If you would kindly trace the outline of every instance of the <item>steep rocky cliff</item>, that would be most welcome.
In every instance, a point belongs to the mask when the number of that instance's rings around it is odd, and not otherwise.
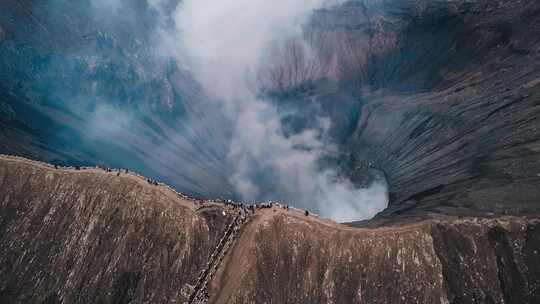
[[[233,215],[222,207],[209,204],[202,205],[184,198],[161,186],[150,185],[142,178],[126,174],[109,173],[101,169],[81,170],[59,169],[18,159],[1,157],[0,165],[0,303],[181,303],[188,298],[182,294],[182,289],[186,284],[195,282]]]
[[[385,10],[377,6],[364,8],[364,14],[373,20],[373,59],[364,66],[369,77],[360,80],[372,89],[364,91],[362,112],[355,131],[349,140],[354,173],[360,177],[370,170],[384,171],[390,187],[391,206],[379,216],[420,215],[434,212],[447,214],[498,213],[516,213],[539,212],[540,155],[538,151],[540,138],[539,75],[539,56],[540,4],[535,1],[476,1],[382,1]],[[396,37],[391,44],[376,43],[386,37]],[[367,29],[364,24],[348,30]]]
[[[269,210],[253,217],[223,268],[223,273],[214,282],[211,295],[213,303],[536,303],[540,298],[538,263],[540,258],[538,250],[540,238],[538,221],[518,218],[474,219],[444,218],[406,225],[373,229],[346,228],[327,221],[305,217],[300,213]]]
[[[0,303],[185,303],[201,275],[207,268],[221,239],[239,210],[223,204],[197,201],[180,196],[164,186],[151,185],[143,178],[131,174],[111,172],[99,169],[63,169],[10,157],[0,157]],[[275,205],[271,208],[257,209],[240,228],[231,247],[217,263],[217,271],[207,286],[210,303],[537,303],[540,299],[540,219],[507,216],[487,218],[437,216],[430,220],[377,228],[353,228]]]
[[[307,100],[319,100],[342,134],[343,146],[343,171],[360,186],[379,176],[385,176],[389,186],[390,207],[378,216],[381,221],[394,219],[399,216],[425,216],[431,213],[470,215],[474,213],[503,213],[526,214],[540,210],[540,155],[539,58],[540,4],[536,1],[517,0],[513,1],[431,1],[384,0],[380,1],[349,1],[338,7],[317,11],[309,25],[315,47],[326,53],[332,68],[328,77],[337,84],[327,92],[321,93],[321,85],[305,93]],[[350,131],[343,124],[351,124],[351,113],[357,114]],[[353,107],[343,98],[344,94],[357,102]]]

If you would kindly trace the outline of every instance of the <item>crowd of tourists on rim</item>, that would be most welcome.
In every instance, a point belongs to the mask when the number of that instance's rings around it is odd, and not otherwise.
[[[220,202],[224,203],[225,205],[245,211],[249,211],[253,213],[257,210],[262,209],[270,209],[276,206],[280,208],[284,209],[288,211],[290,209],[288,205],[277,203],[271,201],[263,203],[246,204],[242,203],[235,202],[231,200],[221,200]],[[308,210],[304,210],[304,214],[305,216],[309,216],[310,214]]]
[[[240,209],[239,213],[240,212],[250,212],[254,214],[256,210],[263,209],[270,209],[276,206],[283,208],[281,209],[289,210],[289,205],[285,205],[271,201],[262,203],[248,204],[236,202],[232,200],[228,199],[229,200],[211,200],[211,202],[219,202],[231,207]],[[118,177],[123,171],[126,175],[131,172],[127,169],[119,169],[115,170],[108,167],[98,165],[96,167],[105,171],[109,173],[115,172]],[[149,178],[145,178],[146,182],[151,185],[156,186],[160,185],[159,181]],[[76,170],[81,170],[81,166],[70,167]],[[304,215],[309,216],[310,214],[308,210],[304,210]],[[60,165],[54,164],[54,169],[59,169]],[[194,201],[201,202],[203,201],[196,200]],[[65,166],[61,168],[66,168]]]

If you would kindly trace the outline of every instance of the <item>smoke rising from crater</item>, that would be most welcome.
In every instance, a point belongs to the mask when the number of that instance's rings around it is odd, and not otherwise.
[[[369,189],[357,189],[347,178],[340,175],[337,170],[321,165],[321,159],[335,153],[337,149],[328,138],[328,120],[314,116],[315,126],[291,133],[284,129],[281,115],[275,105],[261,97],[261,87],[257,79],[261,71],[274,64],[273,57],[268,56],[268,49],[292,39],[301,44],[301,63],[311,62],[316,54],[302,38],[302,27],[314,10],[330,5],[336,5],[339,1],[307,0],[279,0],[275,1],[257,0],[228,0],[224,1],[198,0],[185,0],[177,6],[172,17],[176,31],[163,31],[161,48],[176,56],[203,86],[208,94],[214,96],[220,104],[219,108],[232,123],[233,132],[227,157],[230,168],[230,181],[243,201],[284,200],[298,207],[310,209],[340,221],[349,221],[370,218],[387,206],[386,186],[381,182],[374,183]],[[150,4],[163,13],[163,1],[154,0]],[[289,72],[286,77],[293,78]]]
[[[139,2],[92,0],[89,9],[80,10],[82,4],[59,2],[49,8],[55,21],[64,11],[79,11],[91,20],[82,32],[85,44],[76,44],[68,56],[60,56],[47,64],[42,74],[55,77],[40,77],[37,81],[57,107],[76,114],[81,120],[73,120],[75,132],[65,132],[57,136],[74,145],[74,150],[87,152],[89,161],[98,160],[112,166],[126,167],[168,183],[187,194],[207,198],[236,198],[247,202],[277,200],[341,221],[350,221],[368,218],[387,207],[387,196],[385,182],[376,182],[368,188],[358,188],[338,168],[340,147],[335,138],[336,125],[346,129],[347,123],[336,124],[336,118],[346,121],[348,110],[343,109],[335,116],[326,115],[319,101],[309,102],[274,96],[273,91],[294,91],[306,83],[315,82],[332,72],[325,64],[331,56],[321,57],[321,52],[304,31],[314,10],[337,4],[341,1],[305,0],[226,0],[222,1],[198,0],[149,0]],[[32,60],[23,59],[22,67]]]
[[[358,173],[350,176],[352,165],[370,168],[379,161],[387,161],[401,151],[389,126],[403,116],[391,107],[373,110],[374,116],[363,115],[358,96],[365,102],[398,98],[403,94],[425,92],[449,84],[444,76],[448,62],[458,63],[472,54],[470,49],[455,50],[451,47],[462,42],[459,32],[471,30],[462,18],[442,19],[449,22],[428,33],[423,29],[434,21],[441,21],[439,12],[462,10],[450,5],[427,7],[421,3],[400,3],[389,5],[391,1],[349,1],[340,8],[312,12],[322,7],[339,3],[319,0],[221,0],[100,0],[80,1],[57,0],[36,2],[31,5],[7,5],[0,31],[2,59],[0,65],[3,92],[0,110],[21,133],[7,130],[8,141],[15,143],[8,151],[16,151],[22,147],[31,155],[41,154],[49,161],[85,164],[100,162],[113,167],[126,167],[168,183],[192,196],[234,198],[237,193],[244,200],[278,199],[342,220],[366,218],[385,207],[387,199],[384,185],[379,183],[365,190],[354,187],[370,179]],[[296,102],[294,90],[308,82],[308,92]],[[320,42],[330,47],[324,49],[313,43],[311,33],[321,34]],[[433,60],[434,48],[444,53],[445,60]],[[483,41],[489,44],[497,32]],[[365,149],[359,146],[364,142],[372,143]],[[355,151],[345,145],[348,138]],[[281,96],[273,91],[288,92]],[[376,90],[372,96],[363,93]]]

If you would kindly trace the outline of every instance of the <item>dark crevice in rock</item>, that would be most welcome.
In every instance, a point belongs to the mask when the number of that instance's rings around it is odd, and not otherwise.
[[[516,264],[515,258],[519,258],[514,255],[514,248],[515,244],[510,243],[508,232],[501,227],[493,227],[488,233],[489,241],[493,247],[496,259],[497,273],[501,289],[504,297],[505,303],[527,303],[527,289],[526,282],[523,278]]]

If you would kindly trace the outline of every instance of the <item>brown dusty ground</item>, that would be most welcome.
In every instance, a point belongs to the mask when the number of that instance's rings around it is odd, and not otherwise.
[[[194,282],[205,265],[207,258],[230,218],[229,210],[207,203],[204,209],[196,212],[196,202],[180,197],[165,187],[149,185],[144,179],[131,175],[111,173],[99,169],[77,170],[54,169],[46,165],[19,159],[0,157],[0,303],[165,303],[182,303],[184,299],[180,289],[186,284]]]
[[[1,156],[0,164],[0,303],[183,303],[186,299],[186,286],[196,283],[225,228],[237,211],[221,204],[188,199],[163,186],[152,186],[140,177],[106,172],[100,169],[79,170],[61,169],[23,159]],[[208,289],[211,303],[540,303],[540,220],[533,218],[519,217],[469,218],[447,217],[378,228],[355,228],[312,216],[307,217],[300,211],[275,208],[258,210],[242,228],[237,240],[221,264]]]
[[[539,299],[538,249],[540,238],[538,220],[509,217],[493,219],[465,219],[451,218],[421,222],[416,224],[372,229],[353,228],[306,216],[300,213],[276,208],[262,210],[244,228],[244,232],[210,287],[211,303],[537,303]]]

